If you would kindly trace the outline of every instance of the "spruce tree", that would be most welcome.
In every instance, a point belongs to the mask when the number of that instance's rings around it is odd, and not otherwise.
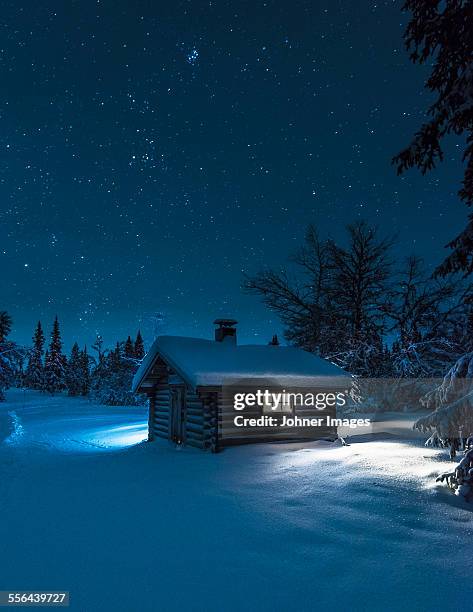
[[[142,337],[140,330],[138,330],[137,336],[135,341],[134,352],[134,357],[139,360],[143,359],[145,354],[143,338]]]
[[[0,344],[4,343],[11,330],[12,324],[12,319],[10,315],[5,311],[0,311]]]
[[[25,379],[25,385],[32,389],[41,389],[42,387],[44,375],[43,356],[45,339],[40,320],[38,323],[33,338],[33,346],[29,356],[29,359]]]
[[[65,379],[66,361],[62,351],[62,344],[58,319],[56,315],[51,334],[51,339],[48,351],[45,358],[45,367],[44,390],[53,393],[65,389]]]
[[[81,395],[82,385],[82,378],[83,374],[82,369],[82,360],[78,344],[75,342],[72,348],[70,357],[67,365],[65,379],[66,386],[68,391],[68,395],[73,396]]]
[[[8,388],[13,382],[15,373],[14,360],[15,345],[7,340],[7,337],[11,329],[12,324],[12,320],[9,314],[5,311],[0,311],[0,401],[4,400],[4,390]]]
[[[90,375],[89,358],[86,345],[80,353],[81,375],[82,375],[80,392],[82,396],[88,396],[90,389]]]
[[[135,348],[132,340],[130,336],[128,336],[124,346],[124,354],[125,358],[131,359],[135,357]]]

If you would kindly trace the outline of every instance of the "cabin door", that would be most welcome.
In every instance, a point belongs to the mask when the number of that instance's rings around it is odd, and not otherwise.
[[[183,387],[177,387],[171,390],[171,423],[170,432],[172,441],[177,444],[182,444],[184,441],[184,403],[185,391]]]

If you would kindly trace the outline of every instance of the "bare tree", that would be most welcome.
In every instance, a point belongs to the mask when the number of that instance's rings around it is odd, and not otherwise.
[[[381,307],[386,295],[391,263],[388,254],[392,241],[379,238],[376,230],[361,222],[348,226],[349,243],[346,248],[339,247],[331,241],[321,241],[313,227],[308,228],[303,246],[291,259],[298,272],[292,280],[286,270],[266,270],[252,277],[246,277],[244,287],[247,291],[261,296],[264,303],[279,315],[286,328],[285,337],[296,345],[329,358],[350,370],[365,374],[369,369],[368,362],[373,363],[374,355],[379,355],[382,350],[381,334],[383,326],[383,315]]]
[[[249,293],[259,295],[266,306],[277,314],[285,326],[285,338],[306,350],[323,353],[323,334],[327,311],[326,304],[329,278],[328,243],[320,240],[314,227],[310,226],[306,233],[304,245],[294,255],[291,260],[296,267],[299,273],[295,278],[291,278],[287,270],[283,269],[278,271],[270,270],[261,271],[252,277],[244,276],[244,290]]]
[[[374,333],[379,333],[383,331],[383,306],[388,293],[389,280],[392,269],[392,261],[390,257],[390,250],[395,240],[379,237],[377,229],[369,226],[364,222],[358,222],[348,226],[349,242],[347,248],[340,247],[332,242],[330,250],[330,265],[333,275],[331,286],[332,299],[336,302],[336,313],[345,320],[348,337],[360,339],[369,337]]]

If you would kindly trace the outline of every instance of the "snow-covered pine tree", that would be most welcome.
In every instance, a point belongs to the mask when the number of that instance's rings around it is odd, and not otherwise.
[[[4,391],[10,387],[14,381],[15,371],[15,354],[16,348],[15,344],[7,339],[12,327],[12,320],[9,314],[5,311],[0,311],[0,401],[4,400]]]
[[[9,334],[11,330],[12,324],[12,319],[10,315],[5,311],[0,311],[0,344],[6,342],[6,339]]]
[[[470,443],[467,446],[463,457],[453,471],[439,475],[436,479],[437,482],[446,482],[450,488],[454,490],[456,494],[460,495],[468,501],[473,500],[473,449]]]
[[[431,435],[427,441],[427,445],[446,446],[450,448],[452,458],[455,457],[456,452],[467,440],[473,436],[473,352],[464,355],[452,366],[445,376],[441,385],[429,393],[421,400],[426,408],[433,410],[431,414],[418,420],[415,424],[416,428]]]
[[[80,395],[87,396],[90,391],[90,359],[87,351],[87,347],[85,345],[84,348],[80,353],[81,379]]]
[[[461,353],[468,353],[473,351],[473,296],[468,294],[467,294],[464,299],[454,311],[450,319],[450,327],[449,332],[452,342],[460,349]]]
[[[452,458],[467,437],[473,434],[470,423],[473,419],[473,404],[470,393],[473,388],[473,316],[468,289],[459,297],[449,289],[444,293],[445,286],[423,293],[422,283],[417,283],[419,294],[409,307],[410,316],[416,319],[416,337],[410,337],[410,344],[402,346],[400,339],[393,344],[395,376],[399,376],[404,388],[416,386],[417,392],[412,397],[416,402],[433,411],[429,416],[419,419],[415,426],[419,430],[431,434],[426,444],[450,447]],[[440,378],[441,384],[435,382]],[[432,390],[432,383],[436,384]]]
[[[127,357],[125,354],[125,348],[126,342],[117,342],[116,347],[112,350],[105,352],[101,363],[98,363],[93,371],[91,385],[91,395],[96,402],[108,405],[136,405],[138,401],[135,395],[131,393],[131,385],[133,376],[138,366],[138,363],[135,357]]]
[[[452,134],[463,137],[464,176],[459,196],[469,207],[473,206],[473,39],[473,1],[446,0],[442,2],[431,2],[427,0],[405,0],[403,8],[412,14],[404,35],[406,48],[410,51],[410,58],[415,63],[431,65],[431,73],[426,82],[427,89],[436,96],[426,113],[429,118],[415,135],[411,145],[392,159],[400,174],[412,167],[417,167],[424,174],[436,166],[444,157],[441,145],[444,138]],[[441,385],[424,399],[425,404],[434,410],[433,414],[419,420],[416,425],[420,430],[432,432],[429,443],[449,445],[453,457],[465,434],[470,436],[473,406],[469,389],[473,375],[473,353],[465,352],[448,371]],[[467,227],[448,245],[452,252],[437,269],[436,274],[443,277],[459,271],[468,275],[473,273],[473,213],[469,213]],[[460,346],[471,352],[471,328],[460,321],[460,334],[456,324],[450,324],[451,339]],[[457,483],[465,478],[473,479],[471,459],[473,454],[470,450],[458,467],[458,474],[453,476]],[[463,342],[464,335],[470,336],[470,341]]]
[[[395,334],[396,340],[393,344],[393,376],[401,378],[413,378],[441,377],[458,356],[458,348],[452,337],[451,323],[456,315],[456,311],[463,306],[456,295],[462,286],[458,281],[433,279],[426,271],[422,260],[415,256],[408,256],[405,262],[405,267],[400,272],[398,280],[393,286],[388,299],[383,308],[385,313],[391,321],[389,332]]]
[[[130,334],[124,344],[124,355],[125,357],[130,359],[134,358],[135,353],[135,349],[134,344],[130,336]]]
[[[142,360],[145,354],[144,345],[143,339],[140,330],[138,330],[135,342],[134,349],[134,358],[140,361]]]
[[[53,393],[65,389],[65,379],[67,362],[62,352],[62,343],[58,319],[57,315],[54,321],[49,348],[46,354],[44,370],[44,383],[43,387],[46,392]]]
[[[79,347],[77,342],[75,342],[71,350],[70,357],[67,364],[65,375],[65,383],[69,396],[77,396],[81,394],[83,381],[83,363],[80,352]]]
[[[41,389],[42,387],[44,374],[43,357],[45,339],[40,320],[38,321],[33,338],[33,346],[30,352],[25,377],[25,385],[32,389]]]

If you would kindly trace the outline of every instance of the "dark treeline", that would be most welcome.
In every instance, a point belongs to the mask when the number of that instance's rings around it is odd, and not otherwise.
[[[22,370],[25,359],[25,351],[8,339],[12,325],[12,320],[9,314],[5,311],[0,311],[0,401],[4,399],[4,391],[13,384],[15,383],[18,373]]]
[[[279,316],[284,325],[286,341],[329,359],[353,374],[374,378],[384,377],[411,378],[442,377],[459,357],[473,348],[473,309],[471,288],[456,277],[436,278],[429,274],[420,258],[412,254],[397,262],[394,256],[395,239],[381,236],[378,230],[362,221],[347,226],[347,239],[343,246],[330,239],[321,238],[314,227],[308,227],[303,245],[293,256],[285,269],[265,269],[254,276],[245,278],[244,286],[246,291],[260,296],[265,304]]]
[[[4,390],[13,385],[49,393],[66,392],[70,396],[87,396],[100,403],[111,405],[134,405],[138,400],[131,392],[131,380],[145,354],[143,339],[139,330],[134,341],[129,335],[126,341],[117,342],[113,349],[106,349],[100,335],[97,336],[90,354],[86,346],[81,349],[76,341],[69,356],[64,355],[59,322],[57,316],[54,321],[48,343],[45,336],[41,322],[37,323],[33,337],[33,346],[28,349],[19,346],[8,339],[12,324],[11,318],[4,310],[0,315],[0,399],[4,398]]]

